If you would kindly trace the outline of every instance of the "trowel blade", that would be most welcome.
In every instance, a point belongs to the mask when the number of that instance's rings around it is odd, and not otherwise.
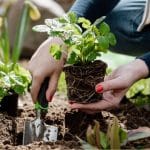
[[[42,120],[38,119],[36,119],[32,121],[30,120],[26,120],[24,125],[23,140],[23,145],[26,145],[33,142],[34,141],[39,141],[43,139],[45,129],[44,122],[43,124]]]

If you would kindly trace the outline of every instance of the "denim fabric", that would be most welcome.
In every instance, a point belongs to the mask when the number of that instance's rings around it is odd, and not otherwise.
[[[101,18],[100,17],[108,14],[116,5],[120,0],[76,0],[74,4],[71,8],[70,11],[74,11],[78,16],[83,16],[88,19],[92,22],[94,22],[97,18]]]
[[[136,31],[138,26],[142,20],[143,12],[144,12],[145,4],[146,0],[94,0],[76,0],[75,4],[72,6],[71,11],[74,11],[79,16],[83,16],[89,19],[93,22],[96,19],[104,15],[106,15],[107,16],[105,20],[110,26],[111,27],[111,31],[115,34],[117,39],[117,43],[115,47],[111,47],[112,51],[131,55],[136,56],[138,56],[142,54],[150,51],[150,26],[146,27],[142,32],[138,32]]]
[[[110,49],[116,52],[132,55],[135,56],[143,55],[142,54],[150,51],[150,26],[148,26],[141,31],[142,32],[137,32],[137,29],[139,25],[142,20],[146,0],[121,0],[113,10],[107,16],[105,21],[110,25],[111,29],[111,31],[115,34],[117,39],[117,43],[116,46]]]

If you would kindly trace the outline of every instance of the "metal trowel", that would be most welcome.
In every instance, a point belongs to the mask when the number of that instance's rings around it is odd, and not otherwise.
[[[43,120],[47,112],[48,108],[48,101],[46,99],[46,91],[48,87],[49,79],[50,78],[46,78],[42,85],[41,86],[38,96],[37,103],[36,101],[35,107],[36,115],[36,119],[32,120],[26,120],[24,125],[23,140],[23,145],[26,145],[33,142],[34,141],[40,141],[42,140],[46,142],[55,142],[57,141],[57,137],[58,129],[56,126],[47,125]]]

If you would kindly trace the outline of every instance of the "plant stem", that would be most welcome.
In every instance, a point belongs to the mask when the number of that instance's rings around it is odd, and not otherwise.
[[[5,16],[3,19],[3,26],[2,31],[3,29],[2,34],[2,38],[1,36],[2,39],[1,44],[3,52],[3,59],[4,63],[8,64],[7,63],[9,62],[10,54],[10,48],[9,39],[8,28],[8,24],[7,19]]]
[[[15,63],[18,61],[21,51],[22,45],[26,31],[29,18],[29,6],[27,4],[23,4],[26,6],[23,8],[23,10],[20,20],[17,30],[16,36],[15,40],[14,45],[12,56],[12,60],[14,64]]]

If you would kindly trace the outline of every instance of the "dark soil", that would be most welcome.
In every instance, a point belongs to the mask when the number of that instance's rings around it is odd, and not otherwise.
[[[22,144],[23,131],[23,127],[25,119],[34,119],[35,115],[33,105],[29,94],[24,96],[19,99],[19,106],[18,113],[16,118],[7,116],[6,114],[0,114],[0,149],[5,150],[5,149],[14,150],[30,150],[28,149],[36,150],[59,149],[82,149],[74,134],[80,134],[75,133],[77,128],[82,132],[87,125],[86,123],[92,124],[91,120],[86,117],[85,122],[77,117],[72,120],[72,115],[75,116],[72,112],[70,113],[65,96],[56,94],[52,103],[49,104],[49,110],[47,116],[46,114],[45,122],[48,124],[58,125],[59,129],[58,142],[54,143],[45,143],[41,141],[39,142],[34,142],[28,145],[24,146]],[[98,115],[96,113],[97,118],[101,125],[101,130],[106,131],[108,122],[114,115],[118,116],[120,123],[124,128],[129,129],[135,129],[139,127],[144,126],[150,127],[150,121],[149,112],[143,108],[138,108],[133,105],[127,101],[127,103],[121,105],[121,107],[111,111],[111,112],[106,111],[102,111],[102,113]],[[145,148],[150,148],[150,139],[149,138],[141,140],[127,144],[128,145],[122,148],[127,149]],[[64,124],[65,120],[71,130],[69,131]],[[85,115],[82,112],[81,115]],[[65,114],[67,114],[66,116],[65,118]],[[80,125],[82,128],[80,129]]]
[[[90,103],[98,101],[102,98],[102,95],[95,92],[95,85],[103,81],[106,71],[106,67],[107,67],[106,63],[98,60],[96,62],[90,63],[86,65],[81,65],[83,66],[78,65],[68,66],[64,67],[65,76],[66,80],[67,88],[67,95],[70,101],[75,101],[79,103]]]

